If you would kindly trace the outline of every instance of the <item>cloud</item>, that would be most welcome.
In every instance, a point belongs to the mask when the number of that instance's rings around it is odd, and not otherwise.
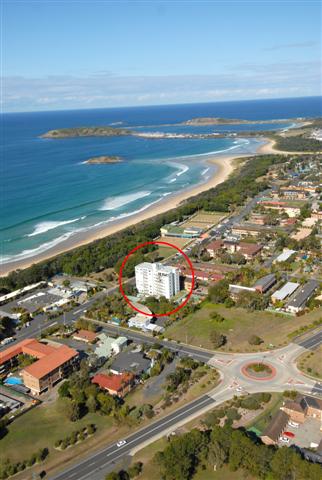
[[[39,78],[28,78],[20,76],[8,77],[3,78],[3,90],[2,107],[4,111],[17,111],[91,108],[142,105],[217,101],[243,99],[319,95],[321,82],[321,68],[319,62],[308,62],[298,63],[294,62],[289,64],[281,63],[275,63],[270,65],[254,64],[243,64],[233,68],[227,67],[224,73],[213,75],[188,75],[146,76],[114,75],[110,72],[102,71],[94,74],[79,76],[56,75]]]
[[[308,48],[310,48],[318,45],[318,41],[307,41],[303,42],[297,43],[281,44],[277,44],[263,49],[265,51],[274,51],[288,49]]]

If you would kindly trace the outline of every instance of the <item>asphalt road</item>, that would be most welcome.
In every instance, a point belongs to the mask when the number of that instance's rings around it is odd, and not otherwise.
[[[215,405],[215,400],[207,395],[205,395],[200,398],[190,403],[161,419],[152,423],[138,431],[126,437],[126,444],[118,448],[116,443],[109,445],[98,453],[90,456],[87,460],[85,460],[57,475],[51,478],[51,480],[83,480],[88,479],[92,480],[97,474],[101,473],[101,479],[106,472],[106,467],[114,463],[131,452],[131,450],[145,441],[170,428],[182,420],[208,406]]]
[[[319,346],[322,342],[322,330],[304,340],[297,342],[296,343],[301,346],[307,349],[313,350]]]

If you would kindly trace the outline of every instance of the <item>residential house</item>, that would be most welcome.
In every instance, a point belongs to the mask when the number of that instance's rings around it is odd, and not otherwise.
[[[102,373],[98,373],[92,378],[91,382],[98,385],[102,390],[106,390],[111,395],[117,396],[122,398],[131,390],[134,384],[135,376],[130,373],[115,374],[111,373],[107,374]]]

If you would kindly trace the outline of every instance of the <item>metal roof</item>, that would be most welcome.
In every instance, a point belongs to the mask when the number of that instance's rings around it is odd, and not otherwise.
[[[298,293],[296,293],[292,300],[288,303],[288,307],[299,308],[307,301],[319,285],[319,282],[315,280],[311,280],[307,282],[307,283],[300,287]]]
[[[291,282],[287,282],[282,288],[278,290],[273,293],[272,297],[277,300],[283,300],[288,296],[295,292],[295,291],[300,285],[299,283]]]

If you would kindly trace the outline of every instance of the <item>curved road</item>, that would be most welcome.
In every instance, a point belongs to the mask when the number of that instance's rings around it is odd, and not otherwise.
[[[178,345],[172,342],[161,342],[173,350],[190,355],[199,360],[204,359],[209,365],[218,369],[221,375],[221,383],[214,389],[196,400],[157,420],[128,436],[125,445],[118,447],[115,443],[108,445],[99,452],[92,454],[86,459],[70,467],[58,475],[51,477],[51,480],[103,480],[107,472],[113,469],[118,461],[160,438],[173,430],[230,399],[235,395],[242,395],[246,393],[266,392],[278,392],[290,389],[295,389],[307,394],[322,395],[322,385],[300,372],[296,366],[296,358],[308,349],[315,348],[322,343],[322,329],[298,344],[293,343],[281,349],[267,352],[243,354],[230,354],[218,353],[214,354],[184,345]],[[262,380],[250,378],[243,373],[243,367],[250,362],[267,362],[275,371],[273,378]],[[140,337],[141,342],[144,335],[131,332],[130,337]]]

